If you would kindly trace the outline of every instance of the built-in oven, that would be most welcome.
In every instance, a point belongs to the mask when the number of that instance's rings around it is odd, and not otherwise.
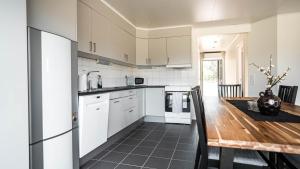
[[[183,113],[186,112],[190,113],[190,92],[186,92],[178,91],[179,92],[173,91],[168,91],[166,92],[165,93],[165,112]]]

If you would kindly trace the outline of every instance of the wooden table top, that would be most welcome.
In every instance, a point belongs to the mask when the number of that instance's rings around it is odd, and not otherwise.
[[[206,113],[208,144],[210,146],[245,149],[287,153],[300,154],[300,123],[273,122],[261,121],[256,121],[249,116],[232,105],[223,98],[215,97],[204,97],[204,101]],[[284,103],[282,105],[282,110],[300,116],[300,107]],[[233,99],[242,100],[240,99],[250,100],[250,98],[225,98],[228,99]]]

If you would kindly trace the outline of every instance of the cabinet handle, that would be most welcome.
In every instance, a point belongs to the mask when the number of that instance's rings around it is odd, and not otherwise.
[[[133,112],[133,110],[128,111],[131,112]]]
[[[93,43],[94,47],[94,52],[96,52],[96,43]]]
[[[100,108],[95,109],[98,110],[100,110]]]
[[[131,100],[134,98],[129,98]]]
[[[77,115],[78,113],[77,112],[73,112],[72,114],[72,118],[75,123],[77,120]]]
[[[102,97],[100,96],[95,97],[98,99]]]
[[[117,103],[121,101],[115,101],[112,103]]]
[[[92,41],[90,41],[89,44],[89,49],[92,53]]]
[[[167,61],[168,65],[169,64],[170,58],[168,56]]]
[[[151,64],[151,58],[149,58],[149,64]]]

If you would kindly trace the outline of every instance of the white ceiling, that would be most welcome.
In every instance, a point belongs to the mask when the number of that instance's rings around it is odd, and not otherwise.
[[[162,27],[178,25],[205,24],[220,22],[240,23],[251,22],[271,16],[280,13],[300,11],[300,0],[101,0],[106,2],[109,4],[136,26],[146,28]]]
[[[229,46],[230,45],[231,45],[234,40],[238,35],[239,34],[224,34],[222,35],[211,35],[203,36],[199,37],[198,41],[199,43],[199,47],[201,52],[205,52],[222,51],[226,51]]]

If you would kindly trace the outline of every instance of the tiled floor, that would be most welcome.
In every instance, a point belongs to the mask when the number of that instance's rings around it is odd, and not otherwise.
[[[99,154],[81,168],[82,169],[193,169],[196,147],[196,130],[195,125],[187,125],[156,123],[144,123],[138,127],[126,137]]]

